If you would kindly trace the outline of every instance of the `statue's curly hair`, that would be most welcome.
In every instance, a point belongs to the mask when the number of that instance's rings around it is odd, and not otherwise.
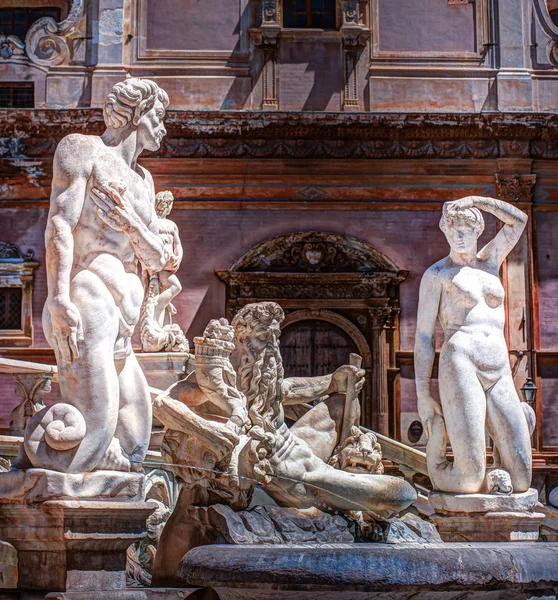
[[[263,324],[269,326],[275,320],[280,326],[285,317],[283,309],[276,302],[262,302],[249,304],[241,308],[230,323],[235,330],[236,341],[241,343],[257,324]]]
[[[477,237],[481,235],[484,230],[485,222],[481,212],[478,208],[474,207],[462,209],[447,209],[447,206],[451,206],[451,202],[448,202],[444,207],[439,224],[440,229],[445,233],[454,225],[460,222],[465,222],[472,226],[477,233]]]
[[[156,100],[160,100],[165,108],[169,105],[169,99],[167,93],[154,82],[148,79],[130,78],[114,85],[105,102],[103,109],[103,115],[106,126],[116,129],[123,127],[131,121],[137,126],[142,116],[152,108]]]

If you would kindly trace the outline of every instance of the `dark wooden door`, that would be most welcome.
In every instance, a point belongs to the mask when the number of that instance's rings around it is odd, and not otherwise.
[[[349,363],[349,353],[358,353],[356,345],[350,336],[340,328],[328,322],[320,320],[305,320],[288,325],[282,332],[280,343],[286,377],[298,377],[323,375],[331,373],[340,366]]]

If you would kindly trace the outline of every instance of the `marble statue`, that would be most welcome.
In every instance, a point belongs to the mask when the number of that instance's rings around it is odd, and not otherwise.
[[[282,309],[272,301],[244,306],[229,325],[225,319],[210,322],[203,337],[195,338],[195,382],[190,378],[180,382],[154,400],[155,415],[170,429],[162,446],[172,464],[180,464],[179,475],[184,481],[219,481],[208,484],[215,493],[222,486],[241,490],[258,482],[281,505],[302,508],[320,506],[343,510],[367,510],[385,514],[396,513],[412,503],[416,497],[413,488],[402,479],[373,473],[381,470],[379,448],[373,435],[355,431],[360,412],[344,405],[345,394],[358,405],[358,394],[364,383],[364,372],[353,365],[342,366],[331,375],[307,378],[284,378],[282,360],[279,347],[280,326],[284,317]],[[328,396],[289,428],[285,421],[283,406],[307,403]],[[341,424],[347,411],[355,416],[349,431],[350,439],[340,438]],[[235,504],[247,504],[249,494],[240,494]],[[327,463],[333,458],[334,465],[351,467],[350,471],[337,469]],[[355,386],[356,394],[347,394],[349,385]]]
[[[207,512],[200,515],[201,507],[225,505],[242,512],[249,507],[255,485],[259,485],[280,507],[367,514],[386,519],[407,507],[417,499],[413,487],[403,479],[382,474],[381,451],[373,432],[363,433],[358,427],[360,412],[358,394],[364,383],[364,371],[354,365],[345,365],[326,376],[285,378],[279,342],[284,313],[275,302],[263,302],[242,307],[230,323],[225,319],[211,321],[202,336],[195,338],[195,370],[154,400],[154,415],[168,428],[162,444],[162,456],[183,484],[177,505],[164,530],[155,561],[155,569],[161,581],[171,576],[185,552],[208,534]],[[285,419],[284,406],[309,403],[319,399],[318,403],[289,427]]]
[[[534,427],[535,415],[529,405],[520,401],[513,382],[504,332],[505,311],[503,287],[498,276],[499,268],[521,236],[528,217],[517,208],[503,201],[474,196],[444,203],[440,226],[450,246],[450,254],[427,269],[421,281],[415,347],[415,371],[418,408],[427,438],[427,463],[429,475],[435,489],[444,492],[461,494],[526,492],[530,486],[532,465],[530,435]],[[440,402],[431,395],[431,378],[435,354],[435,328],[437,316],[444,332],[444,340],[439,359],[438,378]],[[482,210],[502,220],[503,226],[494,238],[481,249],[477,250],[477,241],[484,228]],[[494,469],[486,469],[486,448],[485,427],[494,442]],[[454,455],[453,463],[446,458],[448,440]]]
[[[56,148],[50,208],[45,236],[48,294],[43,313],[44,332],[56,355],[62,403],[46,408],[35,415],[26,430],[23,455],[18,462],[19,466],[33,466],[66,473],[82,473],[94,470],[140,471],[149,444],[151,428],[151,400],[146,380],[132,349],[131,338],[139,318],[145,292],[138,270],[154,273],[176,270],[177,257],[160,235],[160,221],[156,215],[154,185],[150,173],[136,162],[143,150],[158,150],[166,132],[163,121],[169,101],[167,94],[151,80],[131,78],[115,85],[106,100],[103,109],[106,131],[100,136],[70,134]]]
[[[177,312],[171,301],[181,292],[182,287],[176,273],[181,263],[183,255],[183,250],[177,225],[168,218],[173,206],[174,196],[170,191],[166,190],[156,194],[155,208],[158,218],[159,234],[167,251],[171,257],[167,268],[157,272],[149,272],[145,274],[148,281],[148,290],[142,311],[140,330],[140,335],[142,350],[146,352],[169,351],[188,352],[189,347],[186,337],[178,324],[173,322],[173,316]]]

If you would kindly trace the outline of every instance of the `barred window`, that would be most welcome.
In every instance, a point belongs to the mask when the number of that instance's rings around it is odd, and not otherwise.
[[[10,8],[0,8],[0,35],[14,35],[24,41],[27,32],[31,25],[40,18],[45,17],[52,17],[57,23],[60,19],[61,13],[60,8],[56,7],[47,7],[19,8],[14,7]]]
[[[25,82],[9,82],[4,83],[0,83],[0,108],[34,108],[34,84]]]
[[[2,287],[0,290],[0,329],[5,330],[18,329],[22,329],[22,306],[23,292],[22,288]]]
[[[335,0],[284,0],[283,5],[283,27],[288,28],[315,28],[327,30],[331,30],[335,29],[336,19]]]

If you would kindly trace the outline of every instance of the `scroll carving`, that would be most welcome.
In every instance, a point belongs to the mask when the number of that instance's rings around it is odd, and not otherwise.
[[[73,0],[68,16],[65,20],[58,23],[51,17],[42,17],[32,24],[26,35],[25,48],[27,55],[32,62],[38,65],[47,67],[59,65],[67,61],[72,57],[73,45],[72,41],[77,31],[84,12],[84,0]]]

